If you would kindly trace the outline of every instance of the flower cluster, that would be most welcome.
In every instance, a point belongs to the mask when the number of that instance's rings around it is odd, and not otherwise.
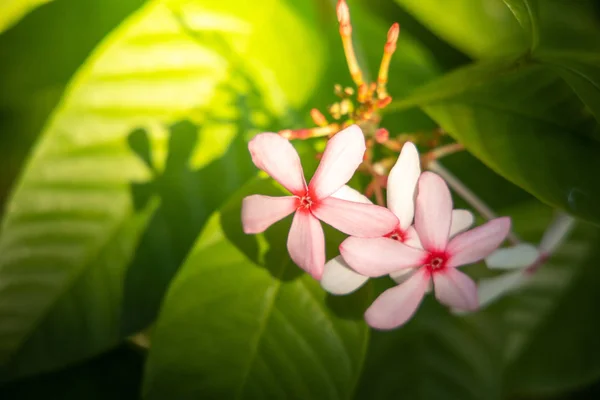
[[[405,144],[396,163],[390,172],[387,184],[387,208],[373,204],[364,196],[346,185],[362,162],[366,148],[364,135],[358,125],[352,125],[334,135],[328,142],[318,167],[310,182],[306,184],[298,154],[288,140],[274,133],[259,134],[248,144],[253,162],[290,192],[291,196],[279,197],[255,195],[244,198],[242,209],[242,222],[245,233],[261,233],[274,223],[293,213],[293,220],[287,242],[287,247],[292,260],[321,283],[326,290],[336,294],[349,293],[361,286],[369,277],[391,276],[399,285],[388,290],[378,297],[366,312],[365,317],[370,326],[380,329],[392,329],[405,323],[414,313],[426,292],[433,288],[436,298],[442,303],[459,310],[475,310],[478,306],[476,283],[456,268],[477,262],[489,256],[506,238],[510,229],[510,218],[497,218],[468,231],[473,222],[473,215],[465,210],[454,210],[450,191],[442,178],[431,172],[421,172],[419,155],[413,143]],[[350,236],[340,245],[340,255],[325,264],[325,242],[320,220]]]

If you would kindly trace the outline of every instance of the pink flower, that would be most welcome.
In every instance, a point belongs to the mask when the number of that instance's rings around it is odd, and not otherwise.
[[[375,277],[391,274],[412,268],[417,270],[403,283],[386,291],[374,301],[365,314],[365,319],[370,326],[380,329],[391,329],[402,325],[413,315],[432,281],[436,297],[441,303],[460,310],[474,310],[478,308],[477,289],[475,283],[466,275],[458,270],[457,267],[477,262],[490,254],[505,240],[510,228],[510,218],[497,218],[481,226],[459,234],[450,239],[452,212],[452,201],[449,189],[441,177],[431,172],[424,172],[419,179],[415,213],[415,229],[423,248],[411,247],[401,242],[384,238],[357,238],[351,237],[345,240],[340,247],[342,257],[354,270],[366,276]]]
[[[248,145],[254,164],[286,188],[293,195],[284,197],[272,197],[260,195],[247,196],[243,201],[242,210],[242,222],[245,233],[260,233],[267,229],[270,225],[295,212],[287,243],[288,250],[293,261],[317,280],[322,276],[325,259],[324,233],[320,224],[320,220],[349,235],[360,237],[377,237],[392,230],[398,221],[394,214],[382,207],[342,199],[335,195],[350,179],[362,161],[365,150],[365,143],[363,133],[357,125],[353,125],[336,134],[327,144],[321,162],[309,184],[306,183],[298,154],[289,141],[274,133],[265,133],[257,135]]]
[[[383,236],[402,242],[413,247],[422,247],[416,232],[412,226],[414,215],[414,201],[418,179],[421,173],[419,152],[413,143],[407,142],[403,147],[396,163],[390,172],[387,183],[387,206],[398,218],[398,223],[391,232],[386,232]],[[328,261],[325,267],[321,282],[321,287],[330,293],[338,295],[348,294],[358,289],[368,280],[368,276],[362,275],[350,268],[341,255]],[[472,225],[474,218],[468,210],[452,210],[451,236],[467,229]],[[369,199],[352,189],[346,187],[344,191],[339,191],[340,197],[352,201],[370,203]],[[398,283],[403,282],[414,271],[410,269],[405,269],[398,272],[392,273],[391,277]]]

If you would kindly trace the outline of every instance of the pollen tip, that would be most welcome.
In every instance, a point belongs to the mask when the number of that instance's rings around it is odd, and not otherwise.
[[[337,7],[336,6],[337,16],[338,20],[341,25],[346,25],[350,23],[350,19],[349,10],[347,3],[343,0],[338,0]]]
[[[389,138],[389,131],[385,128],[379,128],[375,133],[375,139],[377,143],[385,143]]]
[[[400,30],[400,26],[398,23],[394,23],[390,28],[388,32],[387,39],[388,43],[392,43],[395,44],[397,41],[399,36]]]
[[[288,129],[283,130],[279,131],[279,135],[284,138],[289,140],[290,139],[292,138],[293,134],[292,130]]]

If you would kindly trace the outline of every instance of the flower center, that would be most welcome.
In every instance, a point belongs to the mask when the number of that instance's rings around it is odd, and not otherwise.
[[[310,196],[306,195],[300,198],[300,203],[299,208],[308,209],[313,205],[313,202]]]
[[[440,253],[430,253],[425,262],[424,261],[424,266],[430,270],[430,272],[438,271],[444,268],[447,261],[447,257],[446,254]]]
[[[385,235],[385,237],[401,242],[404,242],[405,238],[405,233],[401,230],[398,227],[391,232]]]

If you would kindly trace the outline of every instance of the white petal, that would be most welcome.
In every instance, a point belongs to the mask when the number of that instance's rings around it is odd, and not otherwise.
[[[404,238],[403,243],[411,247],[417,248],[419,249],[423,249],[423,248],[416,230],[413,225],[404,232]]]
[[[488,268],[493,269],[505,269],[524,268],[529,266],[537,260],[540,254],[537,248],[530,244],[520,244],[513,247],[503,248],[497,250],[485,259]]]
[[[372,204],[372,202],[365,196],[356,190],[347,185],[344,185],[329,197],[339,198],[338,199],[367,204]]]
[[[323,275],[320,283],[324,290],[335,295],[343,295],[351,293],[364,285],[368,278],[352,270],[345,262],[341,256],[337,256],[325,264]]]
[[[539,246],[540,253],[551,254],[559,246],[569,233],[575,224],[575,219],[567,214],[559,213],[551,224],[546,230]]]
[[[524,271],[520,270],[493,277],[480,280],[478,287],[478,294],[481,307],[492,303],[501,297],[517,289],[525,282],[527,278]]]
[[[421,172],[419,154],[415,146],[410,142],[406,142],[403,147],[396,163],[390,172],[387,183],[387,202],[388,208],[400,219],[400,226],[402,230],[406,230],[412,223],[414,215],[414,205],[417,182]]]
[[[452,212],[452,217],[449,237],[451,238],[457,234],[462,232],[468,229],[472,226],[474,222],[474,218],[473,214],[469,211],[461,209],[454,209]]]

